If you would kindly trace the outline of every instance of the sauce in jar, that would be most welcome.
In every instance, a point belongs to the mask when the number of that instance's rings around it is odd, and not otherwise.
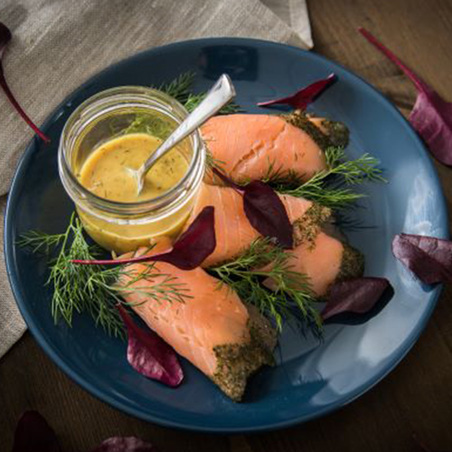
[[[188,168],[188,163],[182,153],[175,147],[164,156],[160,158],[146,175],[142,192],[137,196],[137,182],[133,173],[129,169],[137,170],[158,147],[163,142],[159,138],[143,133],[134,133],[115,138],[103,144],[93,151],[81,168],[79,179],[82,185],[98,196],[109,200],[123,202],[137,202],[156,198],[175,186],[185,174]]]
[[[68,120],[62,134],[59,151],[59,171],[61,180],[66,191],[75,203],[77,211],[87,233],[102,247],[120,254],[135,250],[141,246],[148,246],[152,240],[161,236],[175,237],[182,229],[192,209],[204,174],[205,162],[205,148],[198,132],[195,132],[158,161],[146,175],[143,191],[137,196],[137,182],[130,169],[138,169],[142,164],[187,116],[186,110],[174,99],[159,91],[142,87],[125,86],[104,91],[90,98],[77,108]]]

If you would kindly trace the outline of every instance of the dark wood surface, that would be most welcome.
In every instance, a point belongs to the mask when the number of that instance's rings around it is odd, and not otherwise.
[[[28,333],[0,361],[0,452],[9,451],[16,422],[21,412],[27,409],[38,409],[57,431],[66,452],[86,452],[105,438],[114,435],[135,435],[153,442],[163,452],[262,452],[296,452],[357,451],[376,452],[387,451],[408,452],[420,450],[412,438],[413,432],[433,450],[452,450],[452,288],[448,286],[444,291],[433,315],[419,341],[405,359],[387,378],[366,394],[345,408],[324,418],[285,430],[257,435],[228,437],[188,433],[164,428],[143,422],[126,415],[97,400],[66,377],[45,355]],[[407,115],[415,99],[415,91],[410,83],[398,70],[371,47],[355,30],[359,25],[365,26],[388,45],[443,95],[452,101],[452,1],[444,0],[309,0],[316,51],[358,73],[388,96]],[[450,211],[452,200],[452,170],[435,163],[441,178]]]

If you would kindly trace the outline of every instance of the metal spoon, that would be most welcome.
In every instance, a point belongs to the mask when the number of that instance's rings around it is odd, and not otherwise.
[[[207,94],[205,98],[195,110],[190,114],[186,118],[172,133],[152,154],[138,170],[131,169],[137,179],[138,190],[137,193],[140,194],[143,188],[145,175],[160,158],[193,132],[215,114],[235,96],[235,90],[229,75],[223,74]]]

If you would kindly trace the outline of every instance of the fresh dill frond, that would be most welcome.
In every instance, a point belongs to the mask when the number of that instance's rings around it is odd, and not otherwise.
[[[288,261],[291,255],[282,249],[273,245],[270,240],[261,238],[254,241],[246,252],[232,261],[208,269],[210,273],[220,279],[221,284],[226,284],[237,292],[242,300],[256,306],[262,314],[273,320],[280,331],[284,320],[294,317],[305,325],[312,326],[316,335],[320,335],[322,330],[322,324],[320,316],[314,306],[315,299],[311,289],[309,280],[307,276],[291,270]],[[268,289],[261,284],[267,277],[272,280],[274,290]]]
[[[325,207],[337,210],[352,206],[360,199],[366,196],[365,194],[356,192],[349,188],[340,188],[326,187],[321,180],[310,180],[308,183],[295,189],[287,189],[283,187],[275,189],[280,193],[282,193],[297,197],[302,197],[315,202]]]
[[[194,79],[195,73],[190,71],[181,74],[170,82],[161,84],[158,89],[164,92],[170,96],[178,100],[180,103],[185,104],[187,101],[190,94]]]
[[[141,271],[135,271],[122,265],[111,267],[106,267],[98,265],[79,265],[71,262],[76,259],[91,260],[97,258],[101,251],[99,247],[91,245],[86,240],[81,222],[74,213],[65,233],[53,235],[35,231],[25,234],[18,243],[23,246],[29,247],[32,252],[43,251],[49,253],[56,250],[56,256],[50,265],[50,274],[46,284],[52,287],[51,311],[55,324],[62,318],[68,325],[72,326],[74,314],[85,312],[89,313],[97,325],[101,326],[105,331],[116,336],[123,336],[123,324],[116,308],[117,303],[129,304],[124,301],[123,297],[130,293],[144,295],[146,301],[165,302],[183,302],[190,297],[188,290],[183,283],[179,283],[176,278],[159,272],[154,269],[154,263],[144,263],[140,265]],[[117,284],[119,279],[123,282],[121,286]]]
[[[189,113],[191,112],[203,101],[207,94],[207,92],[193,93],[192,88],[195,76],[195,72],[186,72],[181,74],[169,83],[165,83],[159,86],[158,89],[175,98],[186,108]],[[242,109],[236,103],[231,102],[221,109],[218,114],[230,114],[239,112]]]
[[[206,96],[206,92],[202,92],[197,94],[191,93],[189,94],[185,102],[184,101],[184,106],[190,114],[204,99]]]
[[[345,182],[350,185],[359,184],[365,181],[380,182],[386,182],[386,179],[382,176],[382,171],[378,166],[380,162],[370,154],[366,153],[354,160],[349,160],[345,153],[344,148],[338,147],[329,147],[325,152],[326,161],[328,169],[324,171],[323,177],[325,178],[333,175],[337,175],[343,177]]]
[[[267,183],[275,187],[276,186],[283,185],[289,188],[294,187],[300,186],[303,182],[301,175],[297,174],[294,170],[285,171],[281,165],[277,166],[275,162],[268,160],[268,164],[266,173],[262,179],[261,178],[262,182]]]
[[[207,94],[206,92],[196,93],[198,94],[189,93],[187,100],[183,103],[188,112],[191,112],[203,101]],[[230,102],[221,109],[217,114],[231,114],[240,112],[241,110],[240,106],[234,102]]]
[[[327,169],[318,172],[308,181],[301,183],[295,174],[275,172],[267,177],[267,181],[277,192],[297,197],[302,197],[333,209],[341,209],[355,204],[357,200],[365,196],[365,194],[356,192],[348,186],[361,184],[366,181],[381,182],[386,182],[379,167],[379,161],[367,153],[354,160],[347,160],[344,149],[339,147],[329,147],[325,152]]]
[[[66,234],[47,234],[40,231],[36,231],[32,230],[22,235],[18,241],[16,242],[18,246],[23,247],[28,247],[34,253],[39,253],[48,254],[64,240]]]
[[[80,313],[86,311],[94,318],[96,325],[101,325],[109,334],[120,335],[122,331],[122,322],[114,305],[119,301],[115,291],[107,289],[113,285],[119,275],[120,268],[111,268],[106,271],[100,266],[79,266],[72,263],[72,259],[94,259],[100,251],[96,247],[90,246],[85,239],[82,226],[80,220],[73,214],[54,263],[50,265],[50,275],[46,283],[53,288],[51,304],[51,312],[56,324],[61,317],[68,325],[72,326],[74,312]]]
[[[185,284],[180,282],[177,278],[168,274],[158,272],[155,268],[155,263],[145,263],[140,263],[141,271],[136,271],[120,266],[119,278],[128,280],[124,285],[112,288],[119,294],[125,296],[129,293],[142,295],[146,297],[145,303],[151,300],[157,303],[167,302],[171,303],[176,302],[183,303],[188,299],[193,297],[189,294],[189,290]],[[145,284],[141,285],[137,285],[138,282],[150,282],[152,285]],[[123,301],[124,304],[132,306],[137,305]]]

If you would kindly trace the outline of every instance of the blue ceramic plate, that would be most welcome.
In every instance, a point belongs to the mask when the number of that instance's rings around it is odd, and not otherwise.
[[[12,185],[6,216],[5,251],[10,280],[18,305],[34,337],[48,354],[68,375],[94,395],[118,408],[143,419],[165,425],[193,430],[219,432],[250,432],[284,427],[323,415],[348,403],[372,387],[395,367],[417,340],[434,308],[441,288],[423,286],[392,257],[390,246],[394,233],[404,232],[446,237],[446,209],[438,179],[423,145],[403,117],[385,98],[357,76],[316,54],[291,47],[257,40],[221,38],[190,41],[145,51],[107,69],[91,79],[61,104],[46,122],[44,130],[53,140],[49,147],[33,139],[22,158]],[[184,71],[196,71],[196,89],[206,89],[223,71],[231,75],[238,92],[237,101],[247,112],[262,113],[266,111],[256,107],[256,102],[285,95],[334,71],[340,79],[312,106],[315,112],[345,122],[351,129],[351,143],[347,152],[354,158],[367,151],[379,158],[389,180],[388,184],[370,184],[361,188],[368,196],[355,214],[363,224],[370,227],[349,232],[350,242],[365,253],[367,275],[387,277],[395,288],[395,296],[388,305],[366,323],[356,325],[328,325],[321,345],[286,328],[281,336],[276,367],[262,370],[250,382],[244,404],[231,403],[205,376],[187,362],[182,362],[187,379],[177,391],[145,378],[132,370],[125,358],[126,344],[118,339],[110,338],[85,315],[78,316],[71,329],[64,324],[54,325],[49,309],[50,293],[44,285],[47,270],[45,261],[31,255],[15,244],[21,234],[33,228],[55,233],[65,230],[73,207],[60,182],[57,170],[57,146],[64,123],[75,108],[86,99],[99,91],[121,85],[156,85],[172,79]]]

